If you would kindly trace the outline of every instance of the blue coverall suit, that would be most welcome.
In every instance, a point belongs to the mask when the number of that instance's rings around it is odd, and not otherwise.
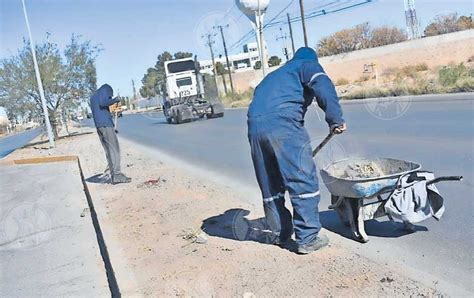
[[[335,87],[318,62],[316,53],[312,48],[305,47],[299,49],[291,60],[265,77],[255,90],[253,98],[248,111],[248,135],[254,168],[263,198],[264,209],[267,223],[275,237],[275,243],[285,242],[290,238],[294,229],[297,245],[304,245],[314,240],[321,228],[318,210],[318,206],[320,199],[319,187],[315,164],[312,158],[312,152],[309,135],[304,127],[304,118],[307,108],[315,97],[320,108],[325,111],[326,120],[331,130],[344,122]],[[293,208],[293,220],[290,211],[285,207],[284,194],[288,190]]]

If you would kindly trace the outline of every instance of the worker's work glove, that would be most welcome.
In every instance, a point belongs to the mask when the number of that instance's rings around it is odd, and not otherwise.
[[[343,132],[347,130],[347,126],[346,123],[343,123],[339,125],[334,127],[330,127],[332,128],[332,132],[335,134],[342,134]]]

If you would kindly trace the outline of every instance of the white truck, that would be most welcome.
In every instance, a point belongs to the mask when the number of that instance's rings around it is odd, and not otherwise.
[[[167,61],[164,63],[166,78],[166,82],[167,96],[163,98],[163,111],[168,123],[174,123],[178,124],[191,121],[196,117],[203,118],[205,115],[208,119],[212,118],[223,117],[224,113],[224,106],[218,101],[212,102],[204,97],[204,92],[203,79],[199,71],[199,67],[196,61],[192,58],[186,58]]]

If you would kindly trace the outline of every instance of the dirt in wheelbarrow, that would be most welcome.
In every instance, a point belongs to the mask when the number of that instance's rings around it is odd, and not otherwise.
[[[373,178],[384,176],[385,174],[375,162],[371,161],[358,161],[351,164],[348,164],[344,171],[344,175],[340,178],[350,179]]]

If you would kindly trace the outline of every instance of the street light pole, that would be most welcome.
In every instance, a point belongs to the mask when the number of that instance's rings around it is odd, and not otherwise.
[[[304,38],[304,41],[305,47],[308,47],[308,42],[306,29],[304,13],[304,7],[303,0],[299,0],[300,10],[302,26]]]
[[[49,115],[44,94],[44,91],[37,61],[36,57],[34,41],[33,40],[30,28],[25,2],[26,1],[22,0],[23,10],[26,24],[30,42],[30,44],[33,60],[37,83],[41,100],[43,112],[44,113],[46,128],[48,136],[50,149],[51,147],[52,149],[55,145],[54,137],[52,131],[51,124],[49,119]]]

